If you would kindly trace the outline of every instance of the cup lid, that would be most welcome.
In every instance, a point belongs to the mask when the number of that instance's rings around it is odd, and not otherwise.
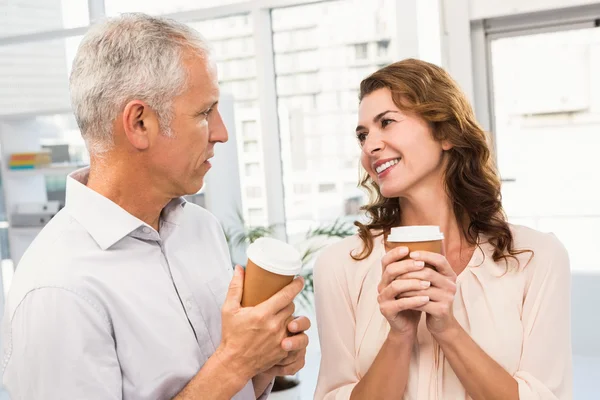
[[[247,250],[247,257],[253,261],[257,265],[266,270],[275,274],[290,276],[294,276],[300,273],[302,268],[302,262],[300,253],[292,246],[282,241],[275,239],[266,237],[262,237],[250,244]]]
[[[444,236],[440,230],[439,226],[404,226],[402,227],[396,227],[392,228],[390,233],[387,238],[387,242],[419,242],[443,240]]]

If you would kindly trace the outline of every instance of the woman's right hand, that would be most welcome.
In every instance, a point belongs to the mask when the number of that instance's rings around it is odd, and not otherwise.
[[[382,259],[382,265],[383,271],[381,280],[378,286],[378,301],[381,313],[389,322],[391,329],[390,333],[402,335],[416,334],[422,311],[413,310],[430,302],[428,297],[400,297],[403,292],[420,291],[429,287],[431,282],[414,279],[396,279],[400,276],[406,273],[420,270],[425,268],[424,263],[410,259],[401,260],[409,254],[409,249],[405,247],[400,247],[390,250]]]

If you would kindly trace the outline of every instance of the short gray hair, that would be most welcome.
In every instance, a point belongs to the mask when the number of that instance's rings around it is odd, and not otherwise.
[[[184,51],[190,51],[207,59],[210,54],[210,47],[201,35],[191,28],[179,22],[138,13],[133,13],[106,20],[91,27],[82,40],[74,60],[70,81],[71,102],[77,122],[90,153],[101,153],[110,149],[114,144],[112,126],[114,119],[128,102],[135,99],[145,101],[158,115],[161,131],[169,136],[172,117],[172,99],[183,92],[187,79],[187,72],[183,63]]]

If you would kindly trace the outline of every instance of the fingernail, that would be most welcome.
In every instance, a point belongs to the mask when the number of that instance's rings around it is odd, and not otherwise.
[[[430,287],[431,283],[432,282],[426,281],[421,281],[420,283],[423,288],[427,288]]]
[[[292,331],[296,331],[298,328],[298,327],[296,323],[292,323],[290,324],[290,328]]]
[[[429,296],[420,296],[419,298],[419,302],[420,301],[424,303],[429,302],[430,299]]]
[[[412,252],[410,255],[411,258],[416,259],[414,258],[418,258],[420,257],[420,253],[418,252]]]
[[[292,349],[292,345],[291,341],[285,341],[283,345],[283,348],[288,351],[290,351]]]
[[[400,247],[400,252],[403,253],[407,253],[409,252],[409,248],[407,247]]]
[[[415,261],[414,263],[415,267],[418,267],[423,268],[425,265],[426,264],[422,261]]]

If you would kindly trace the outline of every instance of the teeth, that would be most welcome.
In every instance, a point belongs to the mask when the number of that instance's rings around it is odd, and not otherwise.
[[[399,161],[401,159],[394,159],[396,160],[389,161],[384,164],[383,164],[376,168],[376,172],[379,174],[386,170],[392,166],[396,165]]]

